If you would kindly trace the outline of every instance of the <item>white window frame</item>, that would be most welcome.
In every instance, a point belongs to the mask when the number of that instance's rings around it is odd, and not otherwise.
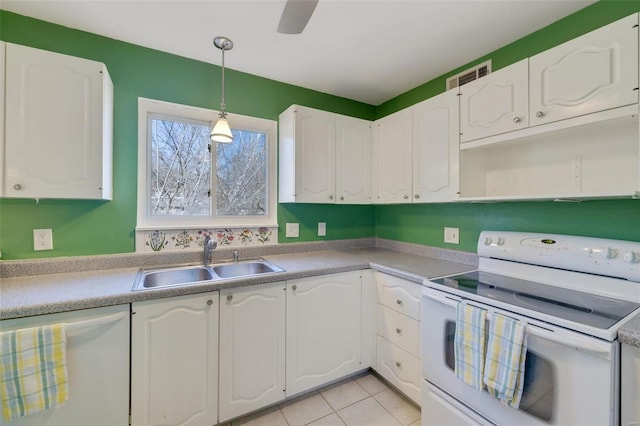
[[[263,216],[215,216],[215,157],[212,157],[212,214],[208,216],[150,216],[147,203],[149,199],[147,183],[148,179],[148,174],[151,168],[151,151],[148,120],[149,114],[161,115],[172,118],[207,122],[211,124],[217,120],[219,111],[138,97],[138,170],[137,221],[136,230],[142,231],[149,230],[248,227],[277,227],[277,121],[236,114],[228,113],[228,120],[232,128],[265,133],[267,150],[267,193],[268,201],[267,213]],[[215,147],[213,142],[212,147],[212,155],[214,155]]]

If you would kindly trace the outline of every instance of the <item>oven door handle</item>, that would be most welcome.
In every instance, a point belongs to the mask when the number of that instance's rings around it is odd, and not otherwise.
[[[573,347],[579,350],[587,351],[593,353],[602,358],[610,359],[612,355],[611,345],[592,338],[582,338],[576,337],[562,330],[557,331],[539,327],[533,324],[527,324],[525,329],[527,334],[565,346]],[[429,293],[423,292],[423,297],[455,309],[461,300],[459,299],[447,296],[443,297],[434,295]]]

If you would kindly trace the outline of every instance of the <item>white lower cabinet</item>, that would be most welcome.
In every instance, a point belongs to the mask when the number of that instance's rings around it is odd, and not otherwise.
[[[220,291],[220,363],[219,386],[219,420],[222,422],[282,400],[285,395],[285,330],[286,284],[282,282],[244,287]]]
[[[421,391],[420,362],[420,302],[421,286],[416,283],[376,271],[375,276],[377,295],[377,333],[376,342],[377,350],[375,366],[376,371],[418,405],[420,405]]]
[[[132,303],[131,384],[131,424],[136,426],[143,425],[215,425],[218,420],[218,326],[219,292],[208,293]]]
[[[362,362],[362,271],[355,271],[287,281],[287,307],[286,392],[287,397],[294,395],[330,382],[367,367]]]

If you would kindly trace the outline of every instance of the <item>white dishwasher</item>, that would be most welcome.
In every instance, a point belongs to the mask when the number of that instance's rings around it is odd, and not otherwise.
[[[24,328],[61,323],[65,323],[67,330],[67,366],[69,386],[67,402],[61,406],[22,417],[2,424],[8,426],[69,426],[80,425],[103,426],[128,426],[129,404],[129,381],[130,309],[129,305],[115,306],[82,310],[0,321],[0,331],[4,332]]]

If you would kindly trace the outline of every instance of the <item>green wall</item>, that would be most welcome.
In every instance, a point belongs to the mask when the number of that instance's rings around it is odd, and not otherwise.
[[[479,232],[485,229],[561,233],[640,241],[640,200],[603,200],[578,203],[564,202],[528,202],[427,204],[380,206],[376,207],[376,236],[390,239],[467,251],[475,252]],[[377,107],[377,118],[382,117],[445,91],[446,78],[490,58],[494,71],[531,56],[640,10],[640,1],[604,0],[600,1],[519,40],[407,92]],[[455,245],[443,243],[443,230],[445,226],[460,228],[460,245]]]
[[[42,200],[37,206],[34,200],[18,199],[0,199],[0,247],[3,259],[19,259],[133,252],[136,219],[137,169],[137,97],[145,97],[218,110],[220,95],[220,67],[149,49],[0,10],[0,40],[100,61],[106,64],[114,84],[114,199],[110,201]],[[227,111],[275,120],[281,112],[294,103],[367,119],[375,118],[375,107],[365,104],[286,84],[229,69],[225,74]],[[314,234],[318,221],[327,221],[328,239],[371,237],[375,235],[373,206],[338,207],[327,205],[310,206],[280,205],[277,210],[281,227],[287,221],[298,220],[301,225],[301,238],[292,241],[320,239]],[[32,229],[53,228],[54,250],[34,252]],[[227,56],[227,64],[232,67],[233,52]],[[212,46],[212,58],[220,53]],[[287,241],[281,228],[281,241]]]
[[[114,200],[108,201],[42,200],[38,205],[32,200],[0,199],[0,247],[3,259],[17,259],[133,252],[136,215],[137,119],[137,96],[145,97],[214,109],[218,109],[220,72],[219,67],[6,12],[0,10],[0,39],[7,41],[100,61],[107,65],[115,86],[114,141]],[[373,236],[474,252],[478,233],[484,229],[535,231],[575,234],[640,241],[640,200],[603,200],[578,203],[543,202],[467,203],[371,206],[279,204],[280,242],[321,240],[315,234],[318,221],[327,222],[328,239],[356,238]],[[226,74],[227,109],[232,112],[276,120],[280,112],[295,103],[368,119],[382,117],[444,91],[446,77],[491,57],[496,70],[639,10],[640,2],[604,0],[498,50],[424,84],[377,107],[230,70]],[[33,252],[32,233],[33,228],[52,228],[54,233],[54,251]],[[443,226],[460,227],[461,245],[443,244]],[[285,222],[300,222],[300,239],[284,238]],[[231,53],[226,61],[233,69]],[[219,54],[212,46],[212,55]]]

